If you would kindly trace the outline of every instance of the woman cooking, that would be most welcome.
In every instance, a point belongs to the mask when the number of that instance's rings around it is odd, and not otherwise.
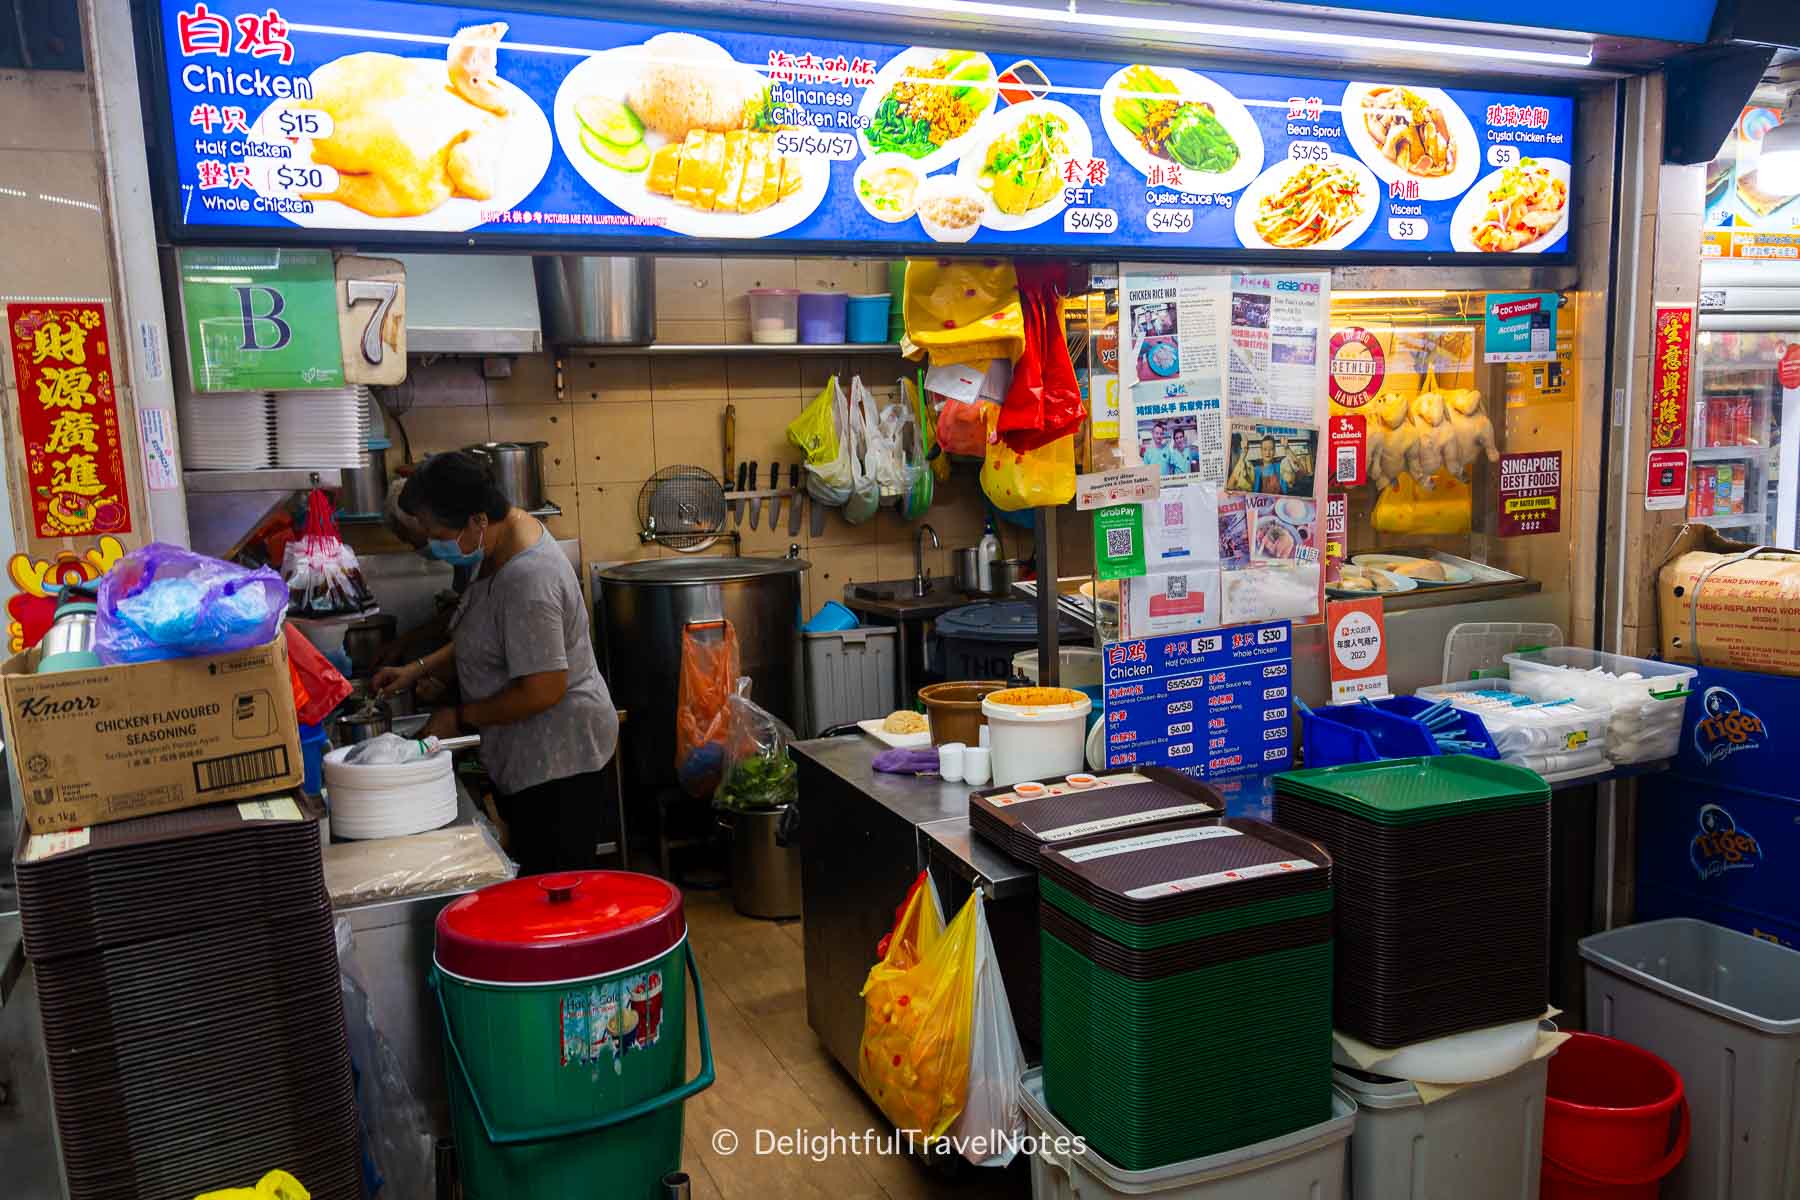
[[[580,589],[572,566],[542,523],[504,498],[481,460],[462,451],[433,455],[416,474],[413,516],[425,527],[431,556],[474,573],[450,622],[451,643],[407,665],[382,669],[374,680],[379,693],[402,689],[426,678],[457,679],[463,703],[436,710],[423,732],[440,736],[480,732],[481,757],[499,795],[499,807],[521,875],[591,867],[598,840],[602,769],[617,748],[618,718],[596,664]]]

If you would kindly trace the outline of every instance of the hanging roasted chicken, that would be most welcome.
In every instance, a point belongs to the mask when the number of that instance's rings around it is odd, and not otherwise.
[[[304,197],[313,200],[335,200],[374,217],[412,217],[428,214],[453,197],[487,200],[495,190],[510,105],[496,73],[497,46],[509,27],[501,22],[461,29],[451,41],[445,62],[372,52],[352,54],[329,62],[312,74],[313,96],[304,107],[324,110],[332,119],[332,133],[312,143],[313,162],[336,169],[340,178],[335,191]]]

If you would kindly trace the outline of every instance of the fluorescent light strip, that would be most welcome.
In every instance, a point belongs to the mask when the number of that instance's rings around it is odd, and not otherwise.
[[[1592,64],[1591,49],[1579,53],[1522,49],[1517,47],[1428,41],[1414,38],[1370,35],[1336,30],[1324,31],[1137,16],[1116,12],[1090,13],[975,0],[863,0],[870,6],[947,15],[972,15],[1018,19],[1042,23],[1168,33],[1195,33],[1230,38],[1246,38],[1334,47],[1353,46],[1370,49],[1404,51],[1413,54],[1439,54],[1478,59],[1500,59],[1567,67],[1586,67]]]
[[[1445,297],[1449,294],[1447,290],[1358,290],[1346,289],[1332,291],[1332,299],[1361,300],[1419,298],[1437,299]]]

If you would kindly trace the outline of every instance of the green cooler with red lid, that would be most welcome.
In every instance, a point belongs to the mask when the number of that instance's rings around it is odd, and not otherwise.
[[[658,1196],[661,1177],[680,1167],[684,1100],[712,1084],[714,1069],[701,988],[687,936],[681,891],[660,879],[628,872],[596,871],[525,877],[485,888],[448,904],[437,917],[433,978],[444,1024],[448,1085],[463,1195],[471,1200],[605,1194],[635,1200]],[[692,980],[702,1062],[698,1076],[685,1082],[687,980]]]

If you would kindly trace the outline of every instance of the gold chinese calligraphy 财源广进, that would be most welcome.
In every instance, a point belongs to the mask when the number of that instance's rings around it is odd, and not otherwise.
[[[104,307],[98,302],[9,303],[6,314],[20,405],[18,428],[22,438],[33,535],[42,538],[129,533],[131,525],[127,477]]]

